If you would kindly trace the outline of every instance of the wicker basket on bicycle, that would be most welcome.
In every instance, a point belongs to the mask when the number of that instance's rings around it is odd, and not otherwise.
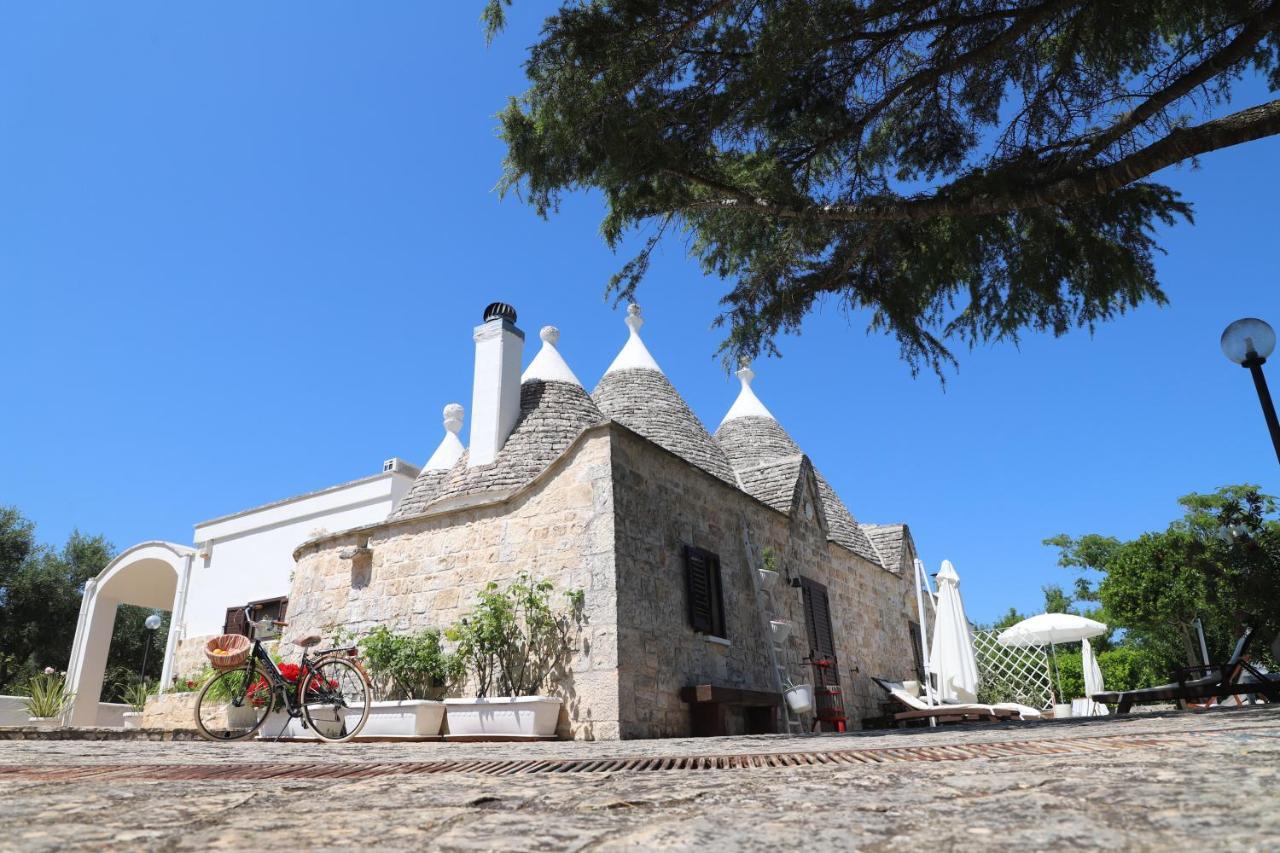
[[[237,634],[229,634],[219,636],[208,641],[205,646],[205,655],[211,665],[216,669],[231,669],[244,665],[251,650],[251,643],[248,637]]]

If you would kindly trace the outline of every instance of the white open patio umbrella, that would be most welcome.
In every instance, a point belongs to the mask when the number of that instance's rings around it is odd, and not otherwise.
[[[978,672],[970,628],[959,592],[959,577],[952,563],[945,559],[937,578],[938,587],[935,621],[928,666],[937,679],[938,697],[942,702],[951,701],[973,702],[976,698]]]
[[[1104,624],[1078,615],[1065,613],[1045,613],[1023,620],[998,634],[997,640],[1001,645],[1018,647],[1049,644],[1054,658],[1054,669],[1057,676],[1056,644],[1079,641],[1105,633],[1108,627]],[[1058,680],[1058,701],[1064,701],[1059,675]]]

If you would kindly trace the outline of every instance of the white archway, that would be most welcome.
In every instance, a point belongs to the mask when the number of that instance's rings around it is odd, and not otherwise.
[[[117,556],[97,576],[86,583],[67,675],[68,688],[75,694],[71,709],[65,719],[66,724],[76,726],[93,726],[98,724],[98,705],[117,608],[121,603],[172,611],[160,687],[162,691],[168,679],[173,650],[182,620],[182,612],[194,549],[162,541],[152,541],[133,546]]]

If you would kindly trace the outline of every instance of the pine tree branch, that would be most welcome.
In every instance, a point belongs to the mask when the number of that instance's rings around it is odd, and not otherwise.
[[[861,135],[866,128],[898,99],[912,91],[931,86],[943,77],[996,56],[1023,37],[1036,25],[1067,5],[1074,5],[1073,0],[1049,0],[1042,4],[1022,10],[1023,14],[995,37],[946,63],[930,67],[900,81],[873,103],[853,122],[815,145],[809,159],[814,159],[833,146]]]
[[[700,199],[687,206],[691,209],[712,205],[727,206],[776,218],[839,222],[875,222],[918,221],[940,217],[1000,214],[1016,210],[1080,201],[1102,196],[1184,160],[1216,150],[1280,134],[1280,100],[1275,100],[1192,127],[1174,129],[1160,140],[1112,164],[1046,180],[1033,185],[992,192],[975,191],[966,195],[938,194],[911,199],[873,200],[851,205],[791,205],[770,201],[706,176],[684,170],[666,170],[670,174],[723,195],[717,199]],[[991,184],[991,175],[980,183]]]
[[[1089,147],[1077,158],[1081,162],[1085,162],[1164,109],[1175,101],[1185,96],[1245,59],[1257,44],[1280,25],[1280,2],[1274,2],[1250,19],[1233,40],[1223,49],[1207,58],[1173,82],[1121,117],[1110,127],[1089,141]]]

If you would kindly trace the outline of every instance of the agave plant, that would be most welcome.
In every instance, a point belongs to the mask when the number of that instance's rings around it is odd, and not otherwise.
[[[132,685],[125,690],[123,698],[132,711],[137,712],[143,712],[148,697],[154,693],[156,689],[144,682],[140,682]]]
[[[68,692],[65,680],[65,673],[59,673],[49,667],[40,675],[32,677],[28,683],[24,703],[31,717],[40,718],[49,718],[61,716],[69,707],[74,697],[73,693]]]

